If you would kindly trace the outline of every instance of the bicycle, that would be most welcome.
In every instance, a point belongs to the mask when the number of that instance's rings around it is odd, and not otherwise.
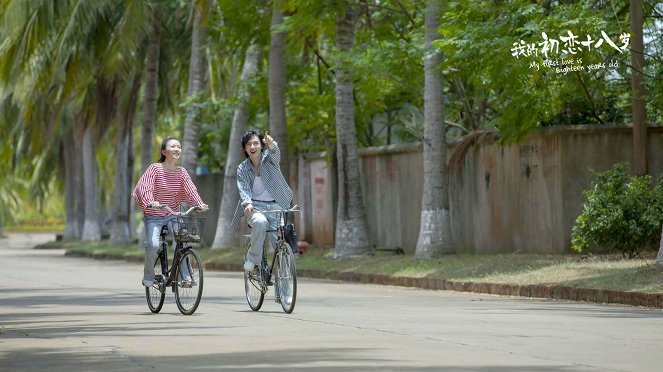
[[[263,303],[265,294],[270,286],[275,285],[275,301],[280,303],[284,312],[290,314],[294,310],[297,292],[297,280],[295,258],[292,248],[286,240],[286,214],[297,212],[302,213],[297,204],[293,208],[268,211],[256,211],[264,214],[273,213],[277,214],[277,226],[275,230],[267,230],[268,233],[277,232],[277,239],[270,266],[267,261],[267,249],[263,249],[262,259],[257,269],[250,272],[244,272],[244,279],[246,296],[249,307],[254,311],[259,311]],[[250,245],[250,238],[247,244],[247,252],[245,256],[246,261]],[[275,273],[276,283],[271,282],[273,272]],[[265,238],[265,248],[269,243],[269,237]]]
[[[162,308],[165,296],[166,288],[171,287],[179,310],[184,315],[192,315],[196,310],[201,300],[203,287],[203,263],[200,256],[193,248],[191,244],[200,242],[204,226],[205,219],[189,216],[192,211],[202,209],[198,207],[191,207],[187,212],[176,212],[164,204],[157,208],[166,209],[174,215],[170,223],[172,227],[174,240],[176,244],[171,269],[168,268],[168,245],[172,244],[172,241],[168,241],[169,231],[168,225],[162,227],[160,234],[159,253],[154,264],[155,276],[155,285],[145,288],[148,306],[152,313],[158,313]]]

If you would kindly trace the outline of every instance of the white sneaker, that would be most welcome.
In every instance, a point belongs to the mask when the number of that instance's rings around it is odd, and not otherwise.
[[[245,271],[249,272],[254,270],[254,269],[256,265],[250,261],[246,261],[243,267]]]
[[[196,285],[192,278],[188,278],[183,280],[178,283],[179,286],[185,288],[191,288]]]
[[[142,285],[146,287],[152,287],[154,283],[154,281],[150,281],[143,279],[142,281]]]

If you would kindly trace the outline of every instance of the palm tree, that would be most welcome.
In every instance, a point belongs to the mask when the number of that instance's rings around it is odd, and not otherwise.
[[[275,29],[283,23],[283,14],[281,10],[282,0],[275,0],[273,6],[272,12],[271,33],[271,38],[269,52],[269,117],[270,127],[273,136],[282,150],[281,156],[282,162],[282,172],[286,180],[289,180],[289,166],[287,125],[286,116],[286,62],[285,49],[287,33],[282,31],[278,31]]]
[[[31,113],[45,103],[49,103],[49,121],[44,116],[31,119],[35,124],[51,131],[53,143],[61,145],[67,212],[66,238],[80,236],[87,241],[100,238],[99,213],[104,207],[100,205],[95,148],[115,120],[125,123],[133,114],[121,110],[130,108],[136,104],[122,104],[116,114],[118,98],[127,98],[114,94],[125,86],[130,91],[137,92],[134,79],[123,80],[118,76],[135,76],[133,69],[142,66],[134,60],[140,51],[139,45],[145,34],[141,29],[143,13],[143,2],[130,2],[119,8],[117,1],[109,0],[100,2],[60,1],[56,6],[48,2],[13,2],[6,8],[17,21],[10,24],[15,28],[6,33],[12,36],[5,39],[13,52],[4,56],[2,65],[11,66],[19,84],[30,86],[30,94],[20,98],[24,117],[31,118]],[[118,141],[118,159],[131,159],[129,147]],[[130,171],[126,165],[116,168],[116,176],[122,179],[129,178]],[[119,200],[129,200],[127,189],[122,189],[121,194],[113,196]],[[35,35],[27,39],[20,35]],[[137,97],[136,92],[128,95]],[[27,72],[17,74],[21,69]]]
[[[98,182],[97,178],[98,174],[93,142],[93,127],[88,125],[85,130],[83,137],[82,152],[83,166],[85,207],[84,222],[81,240],[100,240],[101,236],[101,227],[99,223],[100,214],[99,213],[99,207]]]
[[[349,55],[354,45],[354,10],[349,1],[344,0],[337,21],[336,45],[340,54],[335,70],[336,84],[336,124],[337,146],[338,180],[338,194],[337,219],[335,237],[335,257],[340,258],[366,255],[370,253],[366,214],[362,195],[356,139],[352,70]]]
[[[15,94],[12,99],[20,106],[22,120],[15,123],[18,128],[23,127],[43,133],[47,131],[53,135],[43,137],[51,140],[46,144],[52,146],[59,145],[61,135],[67,135],[69,127],[75,127],[75,133],[70,137],[73,141],[62,141],[65,162],[69,161],[68,171],[64,172],[66,189],[74,193],[76,200],[67,200],[67,211],[80,214],[67,216],[67,226],[65,237],[80,237],[84,219],[83,214],[83,174],[82,157],[80,153],[73,153],[77,149],[81,149],[85,119],[87,89],[81,84],[87,84],[89,75],[85,78],[72,79],[67,83],[66,75],[75,72],[89,74],[88,65],[81,60],[86,46],[80,45],[73,46],[70,42],[80,33],[90,32],[92,25],[90,14],[96,11],[105,11],[103,5],[94,10],[84,4],[60,1],[57,5],[47,2],[32,2],[6,1],[3,8],[6,12],[5,17],[14,21],[3,23],[2,36],[6,49],[0,57],[1,74],[0,80],[13,88],[15,92],[28,92],[28,94]],[[38,145],[42,138],[31,137],[33,145]],[[17,156],[31,156],[31,154],[18,151]],[[48,118],[56,118],[55,122],[47,119],[43,112],[48,112]],[[76,114],[66,115],[75,106]],[[68,99],[76,103],[68,104]],[[48,109],[43,108],[48,104]]]
[[[150,3],[151,18],[146,58],[143,111],[143,118],[141,134],[141,171],[145,171],[152,162],[152,152],[154,140],[154,130],[156,122],[157,112],[158,84],[161,37],[161,19],[158,1]]]
[[[631,47],[631,70],[632,100],[633,124],[633,171],[635,175],[644,176],[647,172],[647,131],[645,97],[645,83],[643,76],[645,66],[643,36],[643,8],[641,0],[630,0],[630,25],[632,38],[630,39]]]
[[[191,100],[201,92],[204,84],[205,67],[203,51],[204,42],[203,21],[202,21],[207,5],[207,0],[196,0],[192,7],[193,19],[192,23],[191,48],[187,97]],[[193,180],[195,178],[198,154],[197,154],[200,126],[197,120],[198,110],[196,105],[187,105],[182,146],[183,148],[182,165],[188,172]]]
[[[83,184],[82,157],[78,156],[76,138],[81,138],[75,133],[76,129],[75,127],[67,129],[61,140],[62,158],[60,166],[62,170],[64,187],[64,195],[66,216],[65,223],[65,229],[63,235],[63,240],[75,240],[80,239],[83,228],[82,218],[84,215],[84,201]],[[65,108],[64,113],[67,112]]]
[[[226,164],[224,172],[224,182],[222,196],[222,200],[220,205],[216,231],[212,246],[213,249],[220,249],[233,246],[236,241],[236,232],[230,231],[229,226],[233,217],[239,198],[239,193],[237,187],[237,168],[244,159],[244,152],[241,146],[241,139],[247,125],[249,91],[251,78],[257,73],[259,57],[259,49],[257,44],[251,44],[246,51],[243,69],[241,74],[237,106],[234,113],[231,130],[230,142]]]
[[[139,92],[140,84],[140,74],[135,72],[132,84],[128,85],[128,92],[123,95],[127,98],[121,102],[116,129],[116,157],[115,178],[113,194],[114,201],[111,220],[110,239],[109,244],[112,246],[120,246],[129,244],[131,240],[130,225],[130,211],[131,199],[130,197],[132,182],[131,178],[133,165],[132,147],[133,139],[132,132]]]
[[[450,228],[449,211],[449,200],[447,186],[446,147],[442,81],[440,66],[442,59],[442,54],[434,49],[433,42],[440,37],[437,31],[439,27],[440,7],[440,0],[427,0],[425,23],[424,62],[425,74],[424,109],[425,124],[423,145],[424,167],[424,179],[422,201],[420,230],[416,248],[415,259],[429,259],[444,253],[453,253],[453,248]]]

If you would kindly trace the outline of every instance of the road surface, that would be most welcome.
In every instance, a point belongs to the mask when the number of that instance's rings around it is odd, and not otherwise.
[[[172,293],[168,293],[161,314],[150,314],[140,282],[141,264],[120,261],[65,257],[62,250],[34,250],[33,245],[52,239],[53,235],[10,234],[8,239],[0,240],[1,279],[0,284],[0,371],[168,371],[172,370],[289,371],[660,371],[663,364],[663,310],[462,293],[346,283],[300,278],[296,308],[292,315],[284,314],[270,291],[260,312],[251,311],[244,300],[242,273],[205,271],[204,298],[194,316],[183,316],[178,312]]]

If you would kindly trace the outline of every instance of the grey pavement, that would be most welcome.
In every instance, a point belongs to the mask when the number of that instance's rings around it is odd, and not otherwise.
[[[604,305],[349,283],[300,278],[296,308],[293,314],[284,314],[270,291],[261,311],[251,312],[244,299],[242,273],[205,271],[204,297],[198,310],[193,316],[180,315],[170,292],[161,314],[150,314],[139,282],[143,267],[138,263],[65,257],[63,250],[36,250],[31,248],[52,238],[53,234],[10,234],[9,239],[0,240],[1,279],[0,284],[0,371],[169,371],[173,370],[290,371],[659,371],[663,362],[663,310],[616,305]]]

